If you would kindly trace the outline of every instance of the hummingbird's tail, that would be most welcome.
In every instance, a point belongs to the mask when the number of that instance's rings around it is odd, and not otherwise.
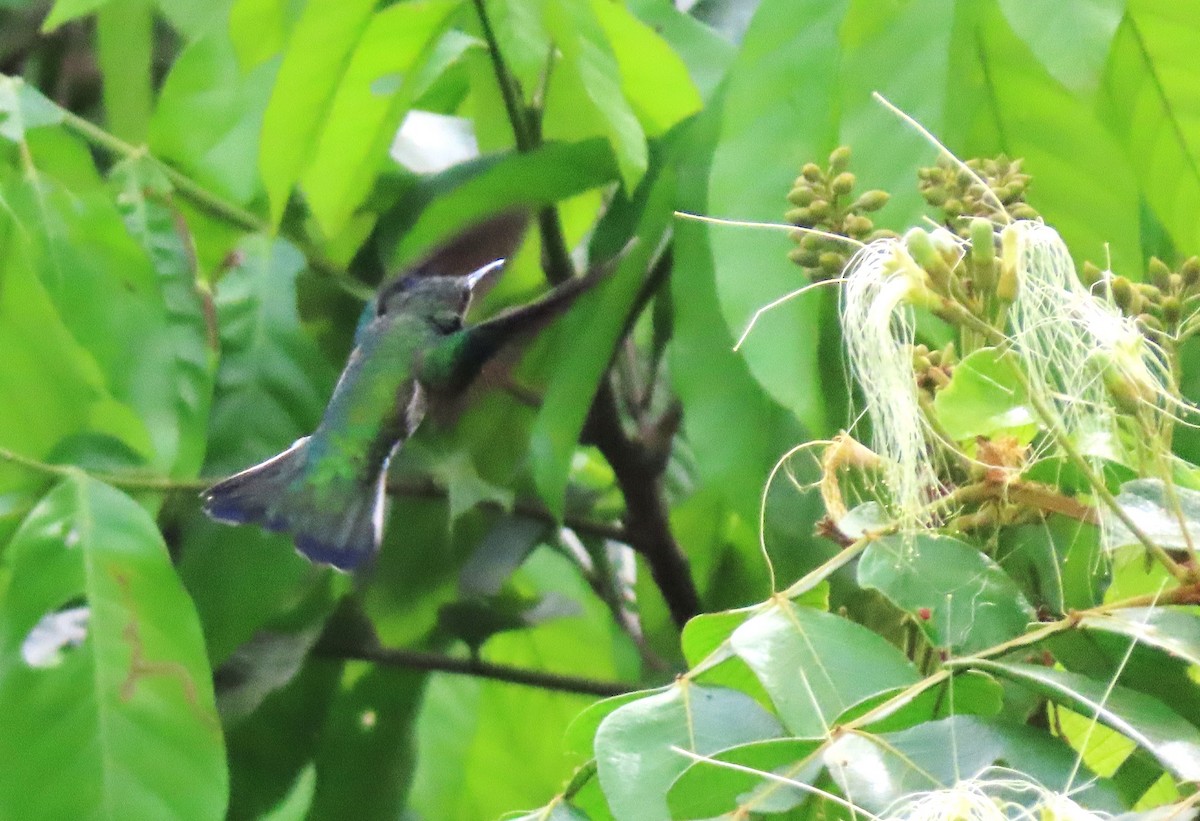
[[[298,440],[284,452],[213,485],[201,494],[205,513],[215,520],[231,524],[256,524],[270,531],[291,533],[300,552],[314,562],[332,565],[341,570],[352,570],[377,552],[382,532],[385,498],[386,463],[375,481],[364,482],[356,478],[334,478],[317,486],[305,480],[308,436]]]

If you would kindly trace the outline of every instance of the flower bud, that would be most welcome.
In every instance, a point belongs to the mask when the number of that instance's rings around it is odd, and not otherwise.
[[[996,284],[996,263],[993,228],[992,224],[989,220],[982,218],[976,218],[971,221],[969,228],[969,237],[971,249],[971,260],[974,267],[975,284],[982,291],[992,291]]]
[[[851,150],[849,146],[842,145],[835,149],[829,156],[829,165],[831,170],[835,173],[843,171],[848,165],[851,155]]]
[[[1180,268],[1180,272],[1183,278],[1184,284],[1189,288],[1195,287],[1200,280],[1200,258],[1193,256],[1184,261]]]
[[[888,203],[890,196],[886,191],[876,189],[865,192],[856,199],[851,207],[852,209],[867,212],[873,212],[878,210]]]
[[[1156,256],[1152,256],[1148,264],[1147,268],[1148,280],[1161,289],[1167,288],[1167,284],[1170,273],[1168,266]]]
[[[803,179],[810,183],[819,181],[822,177],[821,169],[815,163],[807,163],[803,167],[801,172]]]
[[[823,199],[815,199],[809,204],[808,209],[811,217],[814,222],[818,222],[826,218],[830,212],[830,207],[828,202]]]
[[[811,188],[806,186],[797,186],[787,196],[788,201],[794,205],[802,207],[811,203],[815,198],[815,194]]]
[[[810,221],[810,216],[807,208],[795,208],[788,210],[785,214],[785,221],[791,224],[798,225],[808,225]]]
[[[849,194],[852,190],[856,182],[856,176],[849,172],[841,172],[831,181],[831,189],[837,195],[844,196]]]
[[[932,239],[926,231],[920,228],[913,228],[904,235],[905,246],[914,260],[927,272],[935,286],[943,291],[948,290],[951,276],[950,268],[936,248]]]

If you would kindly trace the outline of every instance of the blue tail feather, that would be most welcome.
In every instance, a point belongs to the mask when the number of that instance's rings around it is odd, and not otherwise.
[[[300,552],[314,562],[331,565],[341,570],[352,570],[374,555],[378,549],[383,525],[385,465],[379,477],[371,483],[349,478],[321,488],[321,498],[316,500],[313,488],[304,482],[308,438],[304,437],[280,454],[213,485],[201,495],[205,511],[212,519],[231,524],[256,524],[270,531],[291,533]]]

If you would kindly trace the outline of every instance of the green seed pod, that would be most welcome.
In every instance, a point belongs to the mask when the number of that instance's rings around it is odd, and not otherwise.
[[[1110,287],[1114,302],[1121,311],[1127,314],[1131,314],[1130,308],[1131,308],[1137,295],[1136,295],[1131,282],[1126,278],[1122,276],[1117,276],[1112,279]]]
[[[801,248],[797,248],[789,252],[788,257],[792,262],[806,268],[816,268],[819,263],[819,254],[811,250]]]
[[[1174,296],[1166,296],[1161,303],[1162,316],[1165,323],[1169,326],[1175,326],[1180,322],[1182,306],[1178,298]]]
[[[845,170],[848,165],[851,155],[851,150],[849,146],[842,145],[835,149],[829,156],[829,164],[831,171],[835,174]]]
[[[809,222],[809,211],[805,208],[795,208],[787,211],[784,217],[786,222],[796,225],[807,225]]]
[[[814,222],[818,222],[826,218],[830,213],[830,205],[825,199],[815,199],[809,204],[808,209],[811,217]]]
[[[927,203],[935,207],[943,207],[949,198],[949,195],[946,188],[941,187],[931,187],[923,191],[922,194]]]
[[[1161,260],[1155,256],[1152,256],[1148,263],[1147,270],[1148,280],[1161,289],[1166,289],[1170,272],[1168,266]]]
[[[819,254],[818,265],[823,271],[835,276],[841,272],[845,264],[845,259],[842,254],[831,251],[826,251]]]
[[[1011,217],[1015,219],[1024,220],[1028,220],[1035,219],[1039,216],[1037,211],[1026,203],[1022,202],[1016,204],[1008,209]]]
[[[856,183],[856,179],[855,175],[849,172],[841,172],[831,181],[831,189],[834,194],[841,196],[849,195]]]
[[[851,207],[854,210],[870,213],[878,210],[885,206],[890,198],[888,192],[881,190],[876,189],[863,192],[854,202]]]
[[[995,289],[997,278],[997,263],[995,252],[993,226],[989,220],[982,218],[976,218],[971,221],[968,231],[971,249],[971,261],[973,266],[975,286],[981,291],[989,292]]]
[[[1103,273],[1098,267],[1089,261],[1085,261],[1083,265],[1080,277],[1083,284],[1090,288],[1101,280]]]
[[[801,172],[803,179],[810,183],[820,181],[823,175],[820,168],[815,163],[807,163],[803,167]]]
[[[1145,282],[1138,283],[1134,286],[1137,293],[1147,300],[1156,303],[1160,301],[1162,297],[1162,291],[1154,285]]]
[[[854,238],[860,238],[869,233],[873,228],[873,223],[869,218],[859,215],[851,214],[845,218],[843,225],[845,232]]]
[[[1147,313],[1141,313],[1136,318],[1137,323],[1142,327],[1151,331],[1161,332],[1163,329],[1163,323],[1156,317]]]
[[[1178,294],[1183,290],[1184,284],[1182,274],[1173,272],[1168,275],[1167,289],[1169,293]]]
[[[789,238],[794,242],[798,244],[802,242],[807,237],[811,234],[798,228],[789,231]]]
[[[1193,256],[1184,261],[1180,269],[1181,274],[1186,287],[1191,288],[1195,287],[1200,280],[1200,258]]]
[[[954,216],[961,215],[965,209],[962,200],[955,197],[947,199],[943,204],[942,207],[947,214]]]
[[[810,204],[815,198],[815,193],[810,187],[804,186],[799,186],[790,191],[787,197],[788,201],[794,205],[802,207]]]
[[[823,239],[816,234],[809,232],[801,232],[805,235],[799,240],[800,247],[809,250],[818,250]]]
[[[949,289],[951,277],[951,270],[939,252],[929,234],[921,228],[912,228],[904,236],[905,246],[914,260],[928,273],[931,280],[938,289],[944,292]]]
[[[1094,354],[1101,368],[1103,382],[1116,407],[1126,413],[1136,413],[1147,404],[1155,404],[1155,395],[1152,387],[1121,368],[1115,355],[1111,351],[1103,350]]]
[[[1000,273],[996,287],[997,298],[1006,303],[1010,303],[1015,300],[1019,286],[1019,278],[1016,270],[1020,237],[1019,232],[1009,225],[1000,234],[1001,245],[1000,266]]]

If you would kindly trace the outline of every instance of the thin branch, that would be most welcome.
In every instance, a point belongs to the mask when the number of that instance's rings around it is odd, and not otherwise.
[[[466,658],[453,657],[424,651],[375,647],[342,647],[318,645],[315,651],[318,656],[364,661],[382,665],[455,674],[500,681],[554,691],[604,697],[620,695],[642,689],[635,684],[559,674]]]
[[[689,561],[672,534],[662,480],[662,462],[643,439],[625,433],[618,404],[606,371],[589,411],[582,438],[596,445],[612,468],[625,501],[625,541],[644,558],[677,626],[681,627],[700,610],[699,597],[691,575]],[[539,140],[538,127],[530,123],[515,91],[515,82],[505,62],[487,14],[484,0],[473,0],[478,15],[519,151],[535,150]],[[543,251],[543,268],[549,281],[556,284],[574,276],[574,267],[563,236],[559,215],[552,205],[539,212],[538,219]],[[639,312],[658,283],[651,282],[639,297],[636,307]],[[637,316],[633,314],[625,319],[628,327]]]

